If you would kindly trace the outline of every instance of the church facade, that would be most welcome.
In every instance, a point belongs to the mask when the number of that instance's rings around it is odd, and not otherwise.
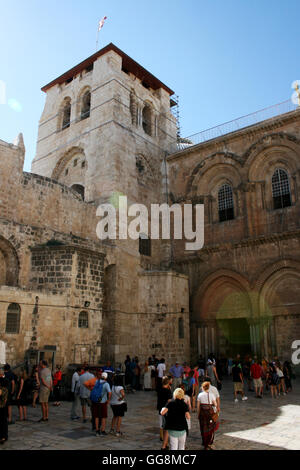
[[[142,361],[152,354],[165,357],[168,362],[194,360],[201,354],[233,355],[239,352],[271,356],[276,354],[285,359],[290,357],[292,340],[300,338],[299,186],[300,182],[300,113],[296,110],[257,124],[196,145],[177,146],[177,122],[171,111],[173,91],[114,45],[110,44],[42,88],[47,97],[39,125],[37,148],[31,174],[23,171],[25,148],[21,134],[13,145],[0,141],[0,338],[6,345],[6,360],[15,365],[26,360],[33,362],[43,357],[64,367],[71,363],[97,363],[109,359],[118,364],[128,355],[137,355]],[[205,204],[205,239],[203,249],[194,252],[185,250],[184,240],[151,240],[147,238],[119,240],[101,240],[96,236],[99,204],[111,203],[118,210],[118,195],[127,195],[128,204],[139,203],[150,209],[151,204]]]

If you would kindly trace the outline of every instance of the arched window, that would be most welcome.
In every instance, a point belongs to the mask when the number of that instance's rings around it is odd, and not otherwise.
[[[64,105],[62,113],[63,114],[62,119],[62,130],[69,127],[70,126],[71,114],[71,102],[70,98],[67,98]]]
[[[288,175],[286,171],[281,169],[276,169],[272,177],[272,187],[273,205],[274,209],[280,209],[286,207],[291,206],[291,197],[290,190],[289,179]]]
[[[151,109],[149,105],[147,104],[146,104],[142,112],[142,125],[145,132],[147,134],[151,136]]]
[[[234,219],[234,211],[233,196],[233,192],[231,186],[225,184],[219,189],[218,194],[218,202],[219,220],[220,222]]]
[[[90,116],[91,100],[91,94],[89,90],[85,92],[82,98],[81,109],[81,119],[84,119],[89,117]]]
[[[149,238],[144,234],[140,234],[139,239],[139,252],[141,255],[150,256],[151,256],[151,239]]]
[[[78,327],[81,328],[88,328],[89,326],[88,317],[88,313],[85,311],[81,311],[78,318]]]
[[[19,305],[15,303],[13,303],[8,306],[7,312],[6,325],[6,333],[17,334],[19,333],[20,325],[20,316],[21,310]]]
[[[79,184],[75,184],[71,186],[71,190],[72,189],[78,193],[82,198],[84,201],[84,196],[85,190],[84,186],[83,186]]]

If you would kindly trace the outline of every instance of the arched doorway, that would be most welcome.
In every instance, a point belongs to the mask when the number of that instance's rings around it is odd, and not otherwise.
[[[198,353],[206,356],[211,353],[228,356],[244,355],[252,352],[253,346],[252,328],[251,323],[252,313],[251,300],[248,287],[247,282],[238,276],[230,273],[220,272],[208,277],[202,284],[195,298],[193,308],[194,322],[197,326],[197,331]]]

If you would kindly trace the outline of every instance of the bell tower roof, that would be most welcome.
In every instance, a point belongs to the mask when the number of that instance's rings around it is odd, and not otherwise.
[[[170,96],[174,94],[174,92],[157,78],[135,61],[112,43],[111,43],[100,50],[66,72],[46,85],[41,90],[46,93],[51,87],[57,84],[61,85],[67,81],[71,81],[74,77],[89,67],[91,67],[96,60],[101,56],[111,51],[113,51],[122,57],[122,70],[128,73],[131,73],[142,81],[143,85],[147,88],[151,88],[155,90],[162,88],[167,91]]]

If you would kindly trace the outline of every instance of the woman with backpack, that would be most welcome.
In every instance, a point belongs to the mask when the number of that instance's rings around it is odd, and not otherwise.
[[[124,415],[127,410],[127,404],[125,400],[125,393],[122,382],[122,376],[115,376],[113,381],[112,392],[110,403],[113,415],[111,426],[110,434],[116,435],[118,437],[122,436],[122,432],[120,430],[122,419]]]

